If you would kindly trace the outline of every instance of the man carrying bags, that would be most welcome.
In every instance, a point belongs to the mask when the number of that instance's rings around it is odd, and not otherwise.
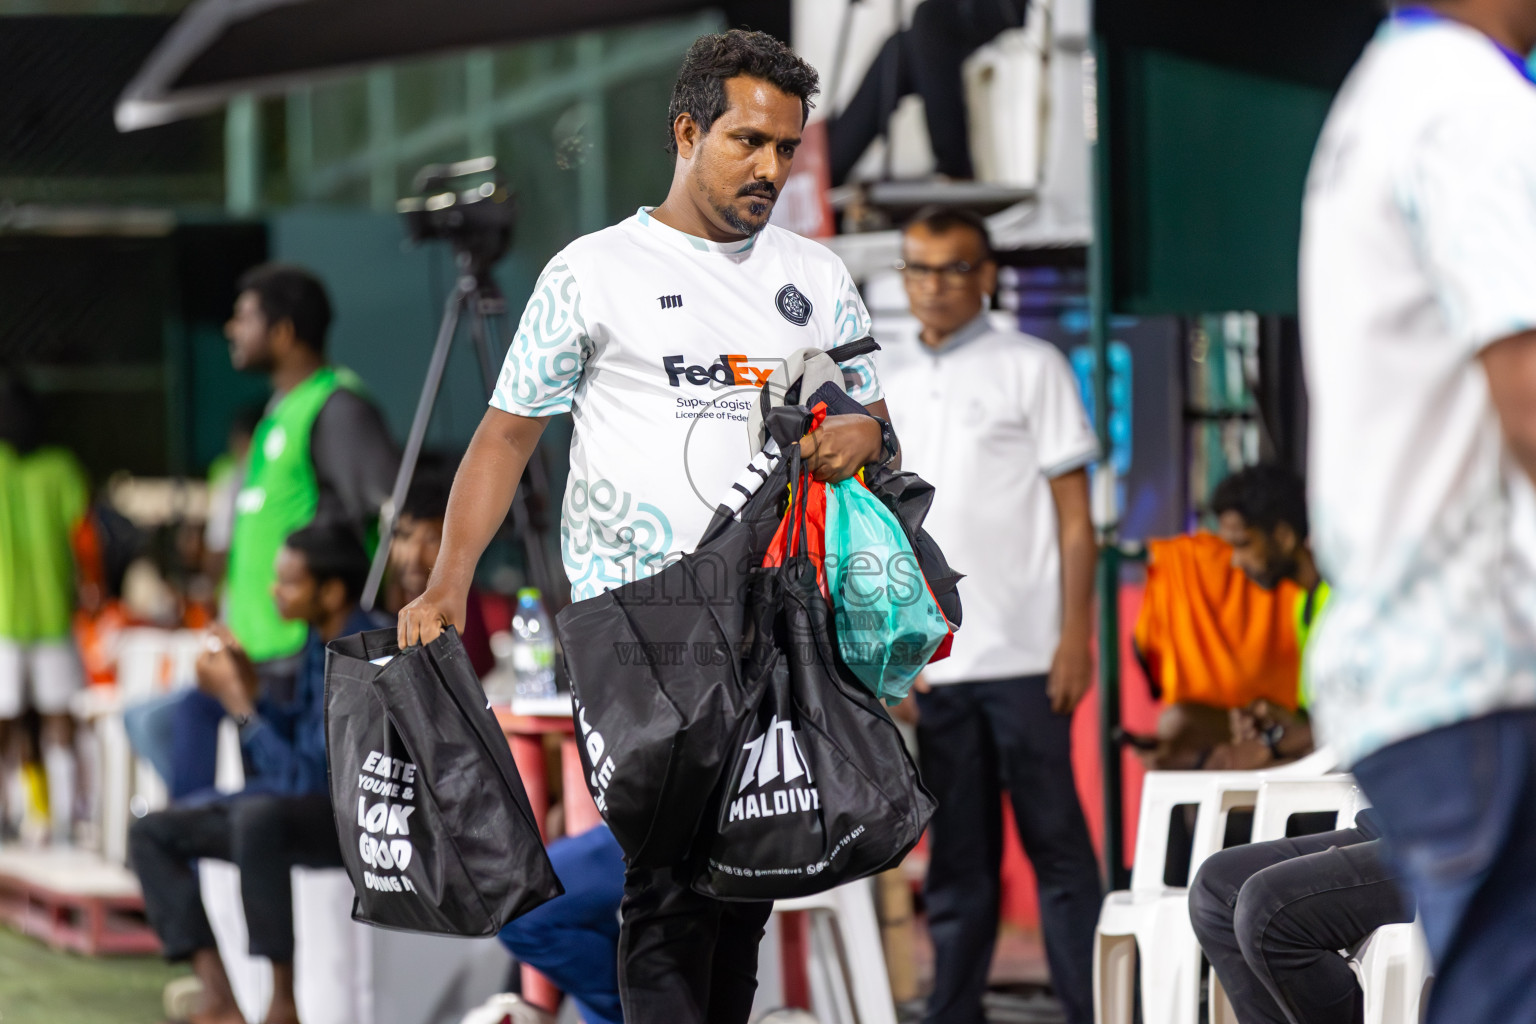
[[[766,223],[788,174],[817,82],[815,71],[767,34],[735,31],[699,39],[684,60],[669,109],[669,147],[678,159],[665,203],[571,244],[548,264],[530,299],[491,403],[454,482],[440,556],[426,592],[400,613],[400,646],[432,642],[446,626],[463,624],[468,587],[479,556],[504,519],[523,469],[549,417],[569,410],[576,421],[562,528],[565,565],[578,601],[654,574],[698,541],[749,454],[743,443],[748,410],[767,374],[801,347],[829,349],[867,335],[870,319],[845,268],[827,249]],[[745,1022],[753,1000],[758,942],[771,904],[719,902],[694,893],[684,866],[627,873],[620,944],[620,982],[626,1020]],[[880,423],[867,415],[831,416],[801,448],[817,478],[837,482],[890,454]],[[843,366],[852,396],[877,417],[887,417],[871,360],[861,357]]]

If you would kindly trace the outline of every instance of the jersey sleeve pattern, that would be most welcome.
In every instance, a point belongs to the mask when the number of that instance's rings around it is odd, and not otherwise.
[[[505,412],[530,417],[542,417],[570,411],[584,366],[594,350],[582,312],[581,297],[576,278],[560,254],[545,267],[527,303],[489,404]]]
[[[849,274],[844,270],[841,275],[838,300],[834,309],[834,320],[837,346],[872,335],[873,320]],[[874,355],[869,354],[841,364],[850,396],[866,406],[884,397],[875,366]]]
[[[1506,112],[1488,110],[1440,120],[1422,139],[1414,161],[1400,182],[1398,198],[1453,335],[1473,351],[1536,326],[1536,202],[1536,139],[1521,126],[1510,124]]]

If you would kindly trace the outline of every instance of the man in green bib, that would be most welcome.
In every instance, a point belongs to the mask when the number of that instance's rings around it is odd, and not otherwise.
[[[242,277],[234,311],[225,328],[235,369],[269,374],[274,394],[254,434],[236,509],[230,545],[224,611],[228,627],[255,662],[276,662],[298,653],[305,640],[305,625],[279,618],[272,597],[276,558],[286,536],[307,525],[342,523],[366,539],[392,489],[400,456],[384,421],[354,372],[325,362],[325,340],[333,313],[323,285],[312,273],[294,266],[266,263]]]

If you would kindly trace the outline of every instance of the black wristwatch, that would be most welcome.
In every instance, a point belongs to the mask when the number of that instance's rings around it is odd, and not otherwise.
[[[899,451],[899,442],[892,426],[887,420],[878,417],[874,417],[880,425],[881,435],[881,449],[879,465],[885,466],[895,459]]]
[[[1283,756],[1279,750],[1279,745],[1286,733],[1286,727],[1282,724],[1276,723],[1267,729],[1261,734],[1261,738],[1273,757],[1278,761]]]

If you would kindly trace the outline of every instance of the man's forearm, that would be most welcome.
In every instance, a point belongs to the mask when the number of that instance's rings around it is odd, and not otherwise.
[[[1063,645],[1086,645],[1091,639],[1093,631],[1092,621],[1094,574],[1097,557],[1097,544],[1090,511],[1087,469],[1080,469],[1051,479],[1050,484],[1056,515],[1061,568],[1062,604],[1061,636]]]
[[[1091,522],[1085,518],[1080,522],[1061,524],[1060,537],[1062,584],[1062,638],[1064,642],[1085,643],[1091,639],[1093,631],[1094,574],[1097,558],[1097,547]]]
[[[490,409],[474,435],[458,471],[453,484],[444,525],[442,546],[428,586],[444,585],[456,591],[468,589],[481,554],[504,522],[526,465],[536,446],[546,420],[512,416]]]

